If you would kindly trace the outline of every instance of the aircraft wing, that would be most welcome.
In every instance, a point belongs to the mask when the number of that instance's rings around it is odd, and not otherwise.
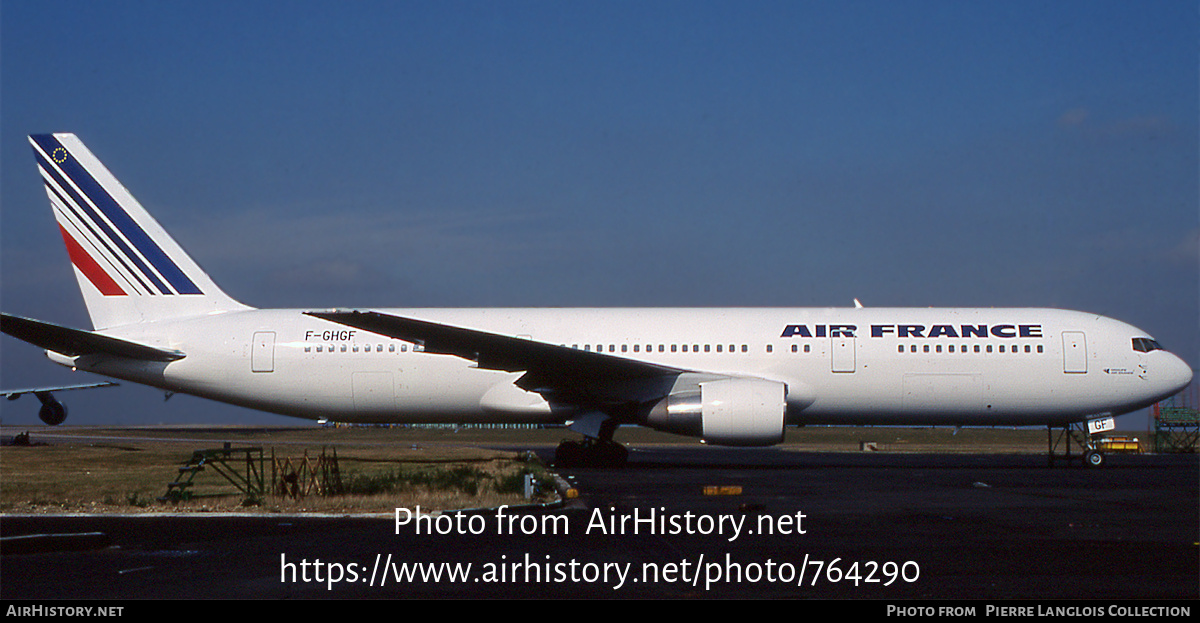
[[[0,397],[6,398],[10,400],[14,400],[22,395],[32,393],[36,394],[50,392],[103,387],[116,386],[119,384],[113,382],[99,382],[95,383],[32,388],[28,388],[9,390],[0,390]]]
[[[176,361],[185,357],[184,353],[174,350],[163,349],[127,340],[7,314],[0,314],[0,331],[44,349],[72,357],[93,354],[100,354],[142,360],[164,362]]]
[[[330,311],[326,312],[305,312],[311,316],[422,345],[426,352],[453,355],[476,362],[478,368],[526,373],[516,384],[529,391],[566,393],[616,381],[634,381],[678,375],[686,370],[510,336],[375,312],[349,311]]]

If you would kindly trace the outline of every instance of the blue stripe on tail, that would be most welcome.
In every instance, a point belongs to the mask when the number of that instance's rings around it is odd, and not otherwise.
[[[53,135],[35,135],[31,137],[65,174],[117,229],[166,280],[178,294],[204,294],[94,178]],[[95,217],[87,202],[76,196],[75,190],[58,178],[60,185],[70,193],[79,207],[90,213],[91,220],[103,229],[110,238],[121,250],[163,294],[172,294],[119,237],[115,235],[103,220]],[[57,179],[56,170],[37,153],[40,162],[47,173]]]

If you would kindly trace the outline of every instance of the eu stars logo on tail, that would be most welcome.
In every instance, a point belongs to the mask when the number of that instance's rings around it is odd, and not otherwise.
[[[167,318],[192,316],[205,313],[246,309],[223,293],[74,134],[43,134],[29,137],[46,191],[95,328],[100,329]]]

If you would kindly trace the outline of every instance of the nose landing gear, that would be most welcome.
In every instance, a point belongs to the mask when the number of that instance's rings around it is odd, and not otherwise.
[[[1053,467],[1056,461],[1065,461],[1069,464],[1074,461],[1079,460],[1082,466],[1090,468],[1099,468],[1104,466],[1107,462],[1106,454],[1096,445],[1096,436],[1090,433],[1085,422],[1068,424],[1058,430],[1057,439],[1055,435],[1055,427],[1047,426],[1048,440],[1048,456],[1049,466]],[[1080,454],[1072,454],[1072,447],[1078,450]]]

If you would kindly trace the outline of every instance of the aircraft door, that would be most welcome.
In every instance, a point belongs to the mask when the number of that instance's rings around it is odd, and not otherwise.
[[[393,373],[389,371],[352,373],[352,383],[353,399],[355,411],[362,415],[394,413],[396,399]]]
[[[1085,335],[1083,332],[1062,332],[1063,346],[1064,373],[1087,373],[1087,357]]]
[[[251,358],[251,364],[252,372],[257,373],[269,373],[274,371],[274,360],[275,332],[264,331],[254,333],[252,345]]]
[[[831,366],[832,372],[839,373],[853,373],[856,367],[855,338],[851,337],[838,337],[836,338],[831,338]]]

